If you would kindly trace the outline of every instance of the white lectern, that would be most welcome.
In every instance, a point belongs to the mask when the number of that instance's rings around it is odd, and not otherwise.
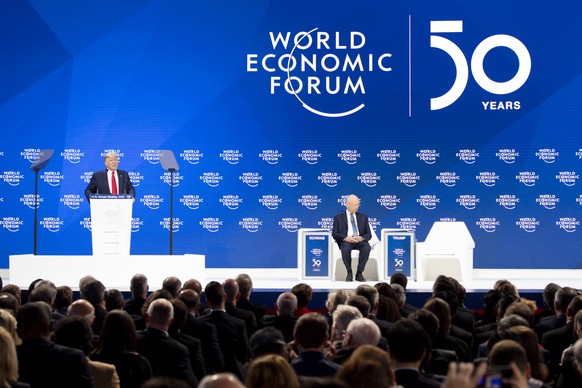
[[[119,255],[130,256],[131,227],[133,198],[131,195],[111,195],[93,194],[90,202],[91,216],[93,255]]]
[[[440,274],[456,278],[458,280],[470,281],[473,277],[473,252],[475,245],[471,235],[464,222],[435,222],[432,227],[423,243],[417,243],[416,247],[417,281],[434,280]]]

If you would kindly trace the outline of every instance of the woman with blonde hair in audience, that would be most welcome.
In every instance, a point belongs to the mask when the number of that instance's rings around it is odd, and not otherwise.
[[[246,380],[246,388],[261,388],[265,387],[272,388],[299,388],[300,386],[298,378],[295,372],[287,360],[282,356],[274,354],[269,354],[253,360],[247,373]]]
[[[362,345],[357,348],[349,359],[341,366],[336,375],[337,378],[347,383],[350,387],[357,388],[388,387],[393,387],[395,383],[394,375],[391,366],[389,357],[387,353],[376,346],[370,345]]]
[[[20,345],[22,342],[17,333],[17,322],[15,317],[10,313],[6,310],[0,309],[0,327],[5,328],[12,337],[15,345]]]
[[[17,382],[18,376],[18,361],[16,351],[16,347],[12,336],[4,327],[0,327],[0,388],[15,387],[20,388],[31,387],[27,384]]]

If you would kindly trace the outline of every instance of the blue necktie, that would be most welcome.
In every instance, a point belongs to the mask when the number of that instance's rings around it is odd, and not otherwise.
[[[350,215],[353,232],[352,236],[357,236],[359,235],[357,225],[355,220],[354,213],[351,213]]]

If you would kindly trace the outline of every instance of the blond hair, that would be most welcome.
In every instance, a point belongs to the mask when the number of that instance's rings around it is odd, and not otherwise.
[[[18,361],[16,351],[16,347],[12,336],[4,327],[0,327],[0,383],[2,387],[10,387],[8,381],[17,381],[18,377]]]

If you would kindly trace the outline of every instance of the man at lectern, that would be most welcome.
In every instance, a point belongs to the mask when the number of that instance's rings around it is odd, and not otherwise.
[[[355,249],[359,251],[359,258],[356,275],[356,280],[363,282],[365,280],[362,274],[369,257],[371,247],[368,242],[372,237],[368,217],[364,214],[358,212],[360,204],[360,199],[356,196],[352,194],[347,197],[345,204],[347,210],[339,214],[334,217],[332,236],[339,246],[342,256],[342,260],[347,270],[347,274],[346,281],[353,281],[353,274],[351,264],[351,251]]]
[[[86,189],[85,190],[85,194],[89,202],[91,194],[127,194],[132,195],[135,199],[135,190],[127,172],[122,170],[118,170],[119,159],[117,154],[113,153],[110,153],[104,156],[104,163],[107,169],[95,172],[94,172]]]

